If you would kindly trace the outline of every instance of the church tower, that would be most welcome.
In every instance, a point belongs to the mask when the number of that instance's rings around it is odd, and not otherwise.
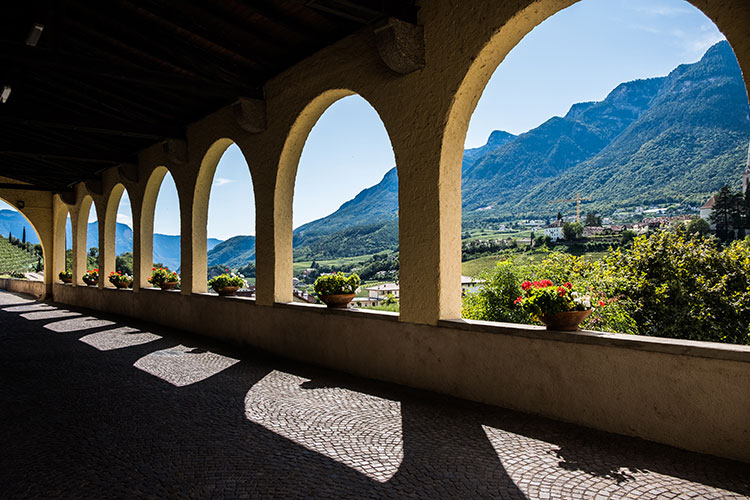
[[[750,184],[750,146],[749,144],[748,152],[748,156],[746,168],[742,175],[742,179],[743,193],[744,195],[746,193]]]

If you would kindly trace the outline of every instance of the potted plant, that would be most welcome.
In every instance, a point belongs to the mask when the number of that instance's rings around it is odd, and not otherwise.
[[[61,271],[58,275],[59,278],[63,283],[70,284],[72,283],[73,276],[71,271],[70,271],[64,270],[66,271]]]
[[[515,304],[521,307],[525,311],[546,325],[547,329],[553,330],[572,331],[578,330],[580,323],[588,317],[593,310],[590,296],[580,294],[574,290],[572,284],[556,285],[550,280],[533,281],[524,281],[521,286],[522,294],[515,300]]]
[[[152,268],[152,276],[148,278],[148,282],[155,286],[157,286],[163,290],[171,290],[179,285],[179,277],[176,272],[172,272],[167,268]]]
[[[227,272],[215,277],[208,281],[208,285],[221,296],[232,296],[236,295],[238,289],[246,287],[247,284],[241,275],[234,274],[227,270]]]
[[[127,288],[131,286],[133,281],[131,276],[124,274],[120,271],[114,272],[114,271],[110,273],[108,278],[110,282],[116,287],[122,289]]]
[[[98,268],[93,270],[89,270],[83,275],[82,279],[86,285],[90,286],[94,286],[98,285],[99,279],[99,272]]]
[[[357,289],[360,283],[360,277],[354,272],[348,277],[341,272],[331,274],[323,275],[317,278],[314,284],[314,289],[321,301],[331,308],[346,308],[349,303],[354,297]]]

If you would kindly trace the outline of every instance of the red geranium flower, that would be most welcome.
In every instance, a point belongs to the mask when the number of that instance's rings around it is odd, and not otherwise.
[[[572,289],[572,283],[568,282],[567,281],[564,285],[566,288],[571,289]]]
[[[528,281],[524,281],[521,285],[522,290],[527,290],[532,287],[532,283]]]

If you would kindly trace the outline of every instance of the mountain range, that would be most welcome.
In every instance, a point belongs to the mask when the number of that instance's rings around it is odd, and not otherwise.
[[[619,208],[631,208],[643,205],[700,205],[724,184],[739,188],[750,138],[750,110],[743,79],[733,51],[725,40],[710,47],[698,63],[679,65],[665,77],[636,80],[618,85],[603,101],[575,103],[565,116],[551,118],[537,127],[517,136],[503,131],[493,131],[484,146],[465,150],[462,165],[462,210],[464,228],[490,219],[546,218],[561,211],[570,214],[576,205],[553,203],[557,199],[573,198],[578,194],[591,200],[582,203],[582,210],[608,213]],[[359,255],[397,248],[398,180],[395,166],[377,185],[364,190],[329,216],[307,224],[295,230],[295,259],[314,257],[320,259]]]

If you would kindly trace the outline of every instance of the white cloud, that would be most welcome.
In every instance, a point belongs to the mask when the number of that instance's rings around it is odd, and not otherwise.
[[[634,11],[647,15],[653,16],[672,17],[691,14],[693,11],[687,7],[680,7],[655,4],[650,5],[632,7]]]
[[[117,222],[120,223],[124,224],[132,228],[132,217],[125,214],[118,213],[117,216]]]
[[[214,186],[219,187],[236,181],[226,178],[225,178],[218,177],[214,179]]]

